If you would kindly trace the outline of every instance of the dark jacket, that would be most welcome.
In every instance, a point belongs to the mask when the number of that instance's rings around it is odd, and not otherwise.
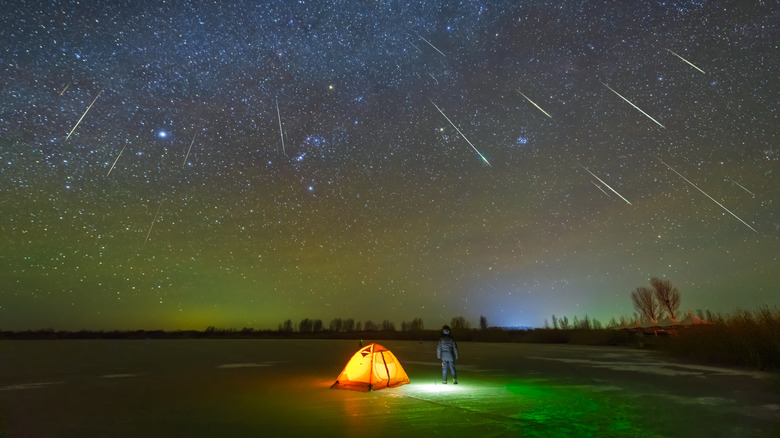
[[[448,331],[443,333],[441,338],[439,341],[437,348],[437,358],[438,358],[444,361],[450,361],[458,359],[458,349],[457,344]]]

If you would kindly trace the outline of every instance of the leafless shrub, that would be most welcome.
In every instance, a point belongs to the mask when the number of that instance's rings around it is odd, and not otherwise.
[[[666,312],[670,318],[674,320],[678,319],[680,302],[680,295],[679,291],[676,287],[672,286],[669,280],[664,280],[654,277],[649,280],[654,291],[655,297],[661,310],[660,313]]]
[[[644,317],[652,322],[657,322],[660,316],[660,308],[653,289],[639,286],[631,293],[632,300],[637,311]]]

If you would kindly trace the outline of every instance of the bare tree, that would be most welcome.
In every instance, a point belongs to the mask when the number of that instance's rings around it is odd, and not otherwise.
[[[650,288],[640,286],[633,291],[631,295],[634,306],[641,315],[653,322],[657,322],[660,315],[660,308],[658,302],[655,297],[654,290]]]
[[[468,321],[462,316],[457,316],[459,317],[453,317],[451,321],[450,325],[453,330],[466,329],[470,329],[470,325]]]
[[[299,323],[298,327],[298,331],[301,333],[309,333],[313,332],[313,322],[310,318],[305,318]]]
[[[488,326],[487,320],[485,316],[480,316],[480,328],[481,330],[485,330],[489,327]]]
[[[661,309],[661,313],[666,312],[669,316],[670,319],[677,320],[679,315],[680,297],[679,291],[676,287],[672,286],[669,280],[664,280],[654,277],[649,280],[654,290],[655,296]]]
[[[591,320],[586,314],[582,320],[580,322],[577,328],[588,330],[592,329],[593,327],[593,322],[596,320]]]
[[[421,331],[423,328],[423,322],[421,318],[416,318],[411,322],[403,321],[401,324],[401,331],[408,332]]]

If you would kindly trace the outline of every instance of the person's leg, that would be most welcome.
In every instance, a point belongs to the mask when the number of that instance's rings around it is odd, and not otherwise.
[[[456,362],[452,361],[450,363],[451,372],[453,379],[454,383],[456,384],[458,383],[457,379],[457,375],[456,370],[455,363]]]

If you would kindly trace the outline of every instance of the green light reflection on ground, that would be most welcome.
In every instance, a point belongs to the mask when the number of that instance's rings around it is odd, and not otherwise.
[[[525,436],[536,436],[535,429],[543,436],[646,436],[634,423],[639,417],[636,409],[610,396],[604,391],[598,391],[592,388],[546,385],[542,382],[515,381],[505,388],[516,397],[531,401],[526,410],[519,412],[516,416],[523,424]]]
[[[463,417],[472,417],[472,423],[478,417],[484,420],[486,436],[492,436],[491,432],[526,437],[621,437],[654,436],[658,434],[647,430],[639,424],[642,420],[641,407],[630,403],[625,399],[611,395],[608,388],[558,385],[546,380],[514,380],[507,384],[486,381],[462,383],[457,387],[453,385],[413,384],[406,387],[405,396],[458,409]]]

